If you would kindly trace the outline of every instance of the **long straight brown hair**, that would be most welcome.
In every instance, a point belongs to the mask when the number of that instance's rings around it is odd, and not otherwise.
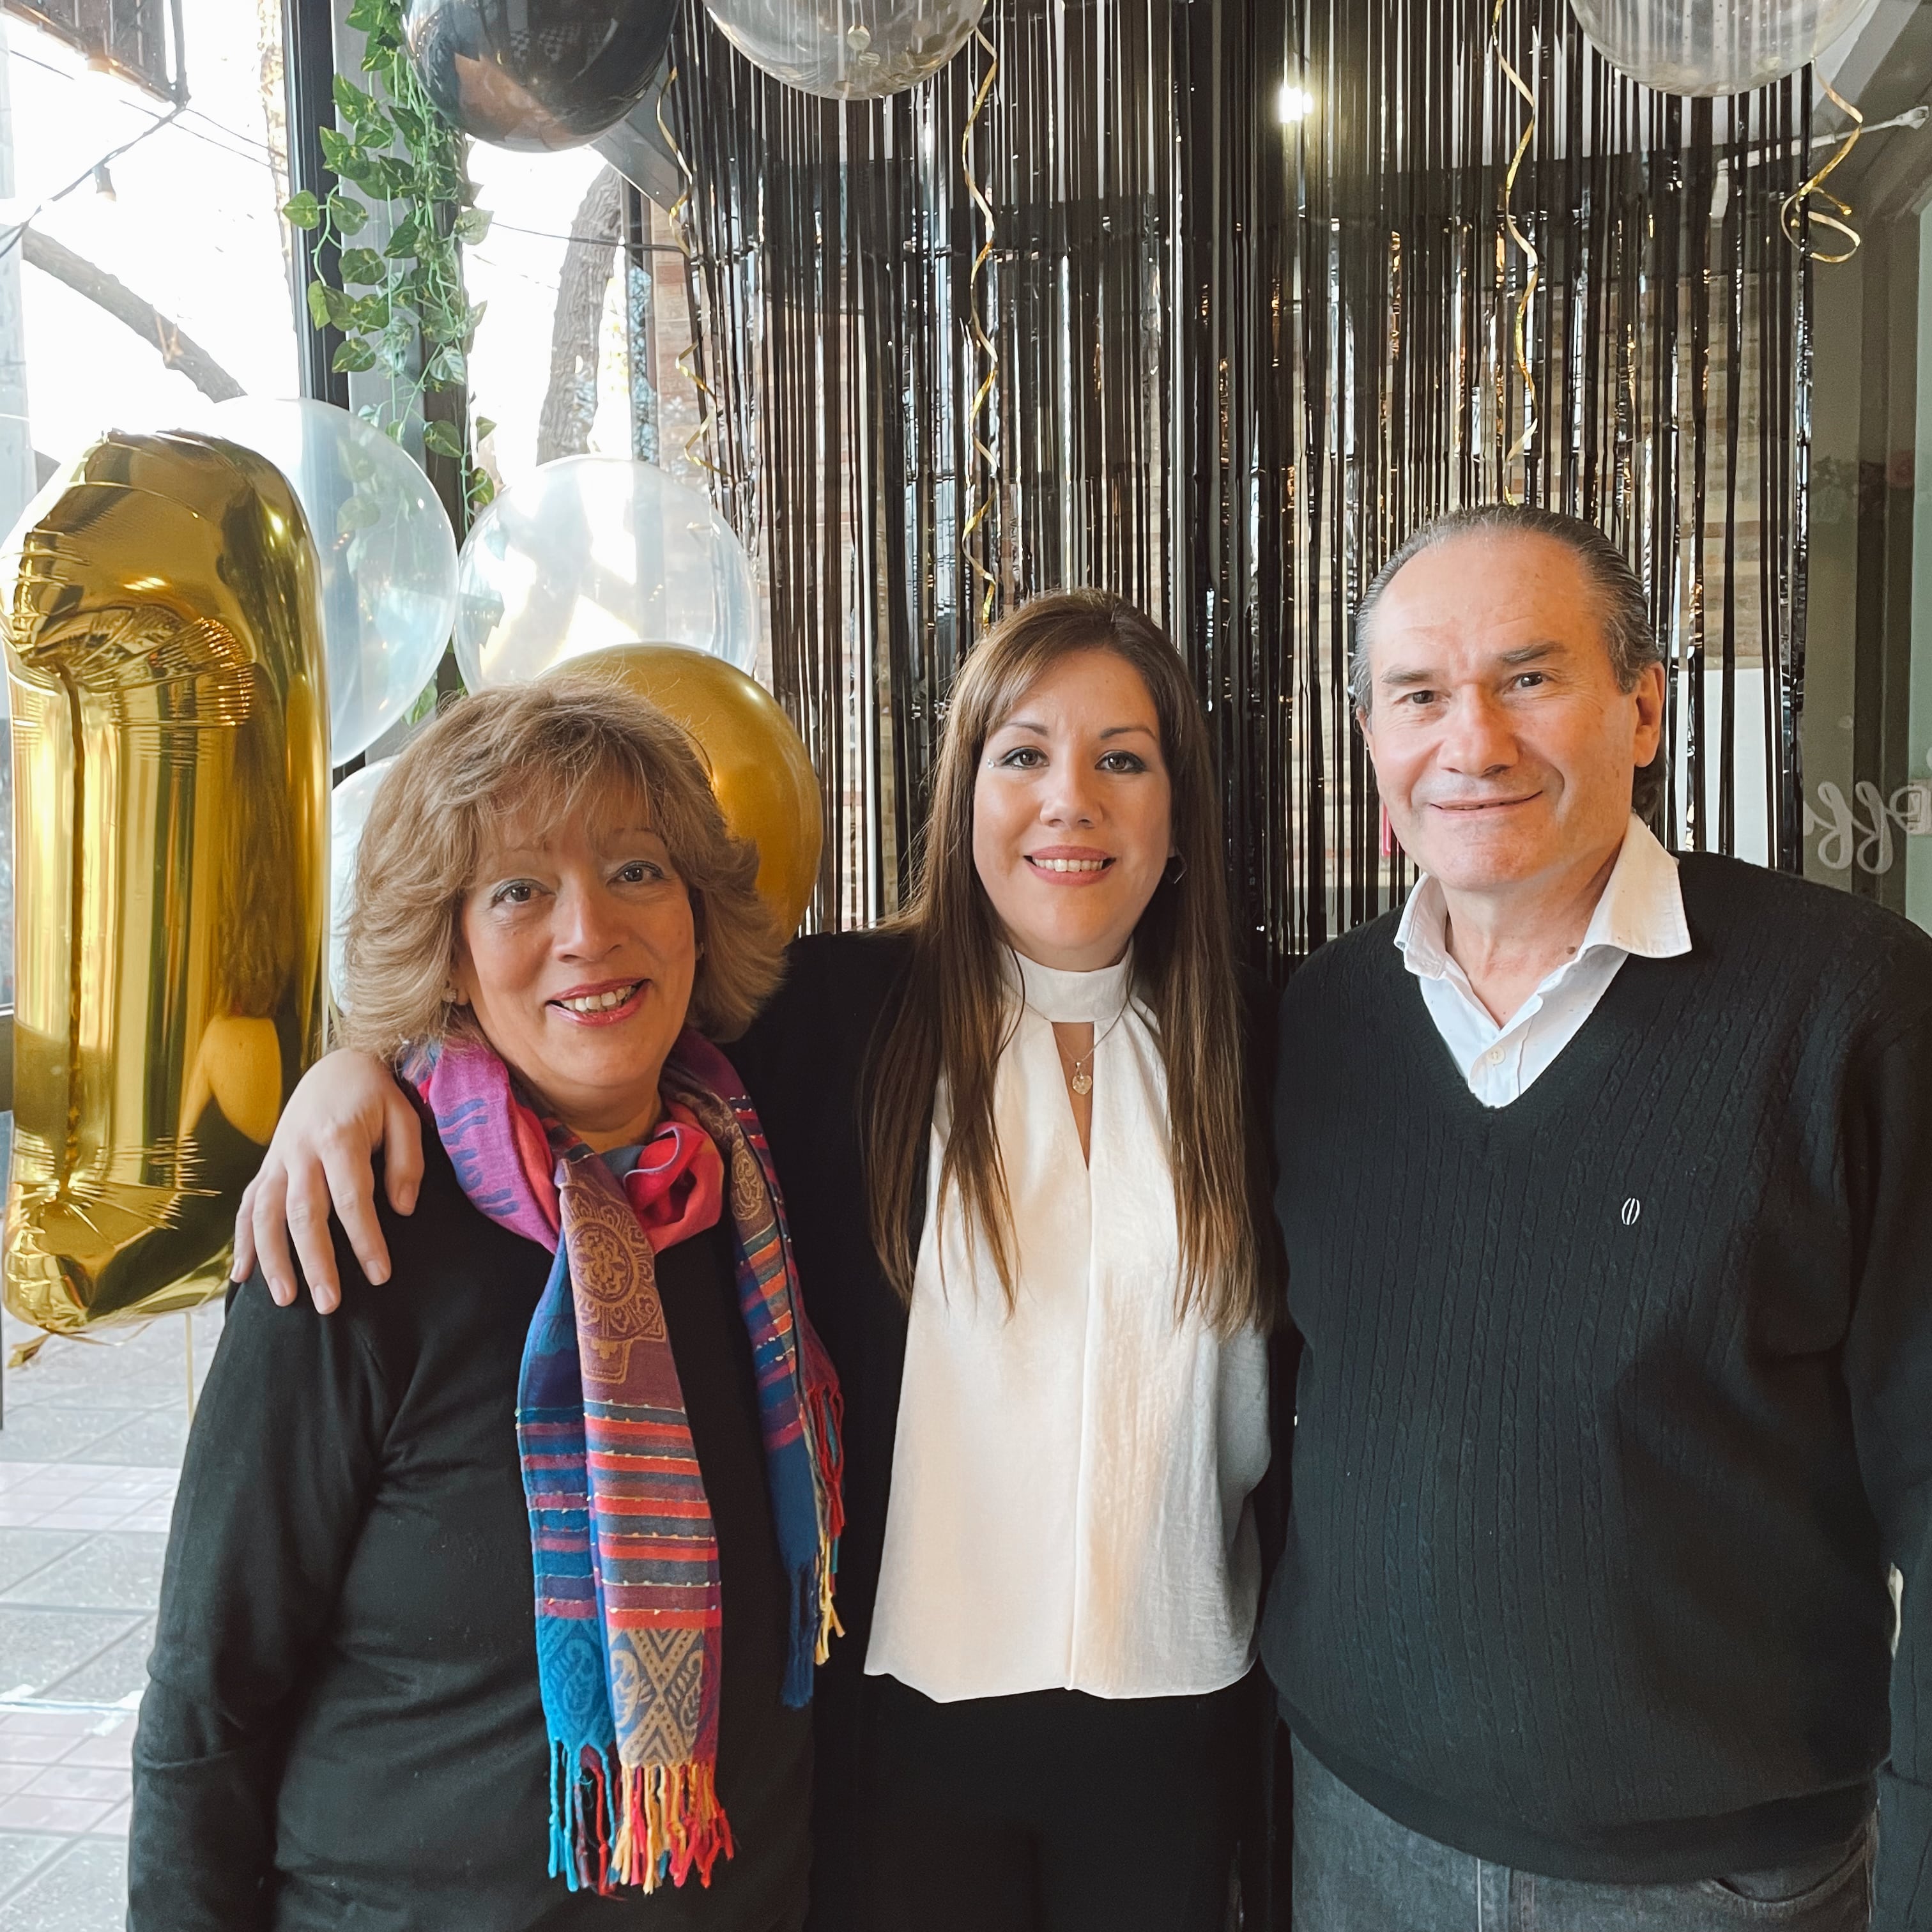
[[[938,1188],[941,1211],[955,1202],[984,1239],[1010,1306],[1016,1300],[1010,1196],[996,1137],[992,1105],[997,1064],[1016,1022],[1005,994],[1005,941],[973,861],[976,778],[986,741],[1042,674],[1068,654],[1097,649],[1114,653],[1137,672],[1152,698],[1171,786],[1172,844],[1183,864],[1157,886],[1133,934],[1134,992],[1154,1012],[1167,1078],[1169,1142],[1181,1252],[1176,1319],[1193,1309],[1221,1333],[1268,1324],[1273,1314],[1257,1243],[1238,1004],[1211,761],[1205,723],[1172,644],[1148,617],[1111,593],[1087,590],[1036,597],[1002,621],[970,656],[954,684],[937,762],[934,795],[908,908],[890,924],[913,940],[910,966],[898,1003],[883,1017],[867,1068],[869,1232],[888,1277],[902,1299],[910,1300],[916,1264],[908,1215],[926,1150],[928,1125],[940,1077],[947,1083],[952,1114]]]

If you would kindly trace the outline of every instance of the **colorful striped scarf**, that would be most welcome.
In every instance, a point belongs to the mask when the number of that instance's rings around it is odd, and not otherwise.
[[[428,1108],[466,1197],[489,1219],[551,1250],[556,1258],[532,1319],[519,1378],[518,1430],[535,1564],[538,1678],[552,1753],[551,1871],[575,1890],[683,1882],[694,1866],[707,1885],[717,1856],[732,1855],[731,1829],[716,1790],[722,1614],[716,1542],[656,1288],[652,1247],[620,1181],[565,1128],[538,1120],[494,1051],[464,1042],[413,1056],[401,1070]],[[831,1604],[841,1510],[837,1381],[802,1310],[780,1194],[758,1120],[735,1071],[716,1047],[687,1029],[664,1070],[663,1098],[703,1128],[723,1155],[740,1305],[752,1345],[774,1526],[793,1592],[784,1702],[802,1706],[837,1624]]]

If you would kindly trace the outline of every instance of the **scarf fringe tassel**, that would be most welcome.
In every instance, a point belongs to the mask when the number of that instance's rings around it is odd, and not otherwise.
[[[806,1603],[804,1627],[812,1632],[812,1660],[814,1666],[827,1661],[831,1638],[844,1634],[833,1604],[839,1544],[846,1523],[843,1503],[842,1399],[836,1380],[828,1372],[811,1376],[806,1405],[807,1424],[812,1436],[814,1462],[821,1478],[823,1522],[816,1566],[814,1600]],[[811,1695],[811,1674],[796,1657],[783,1694],[787,1703],[802,1706]]]
[[[627,1886],[650,1894],[666,1882],[681,1887],[694,1868],[707,1888],[716,1859],[735,1854],[729,1821],[716,1794],[714,1765],[693,1762],[625,1768],[594,1747],[584,1747],[573,1768],[568,1746],[554,1747],[550,1875],[565,1877],[572,1892],[590,1891],[609,1897]]]

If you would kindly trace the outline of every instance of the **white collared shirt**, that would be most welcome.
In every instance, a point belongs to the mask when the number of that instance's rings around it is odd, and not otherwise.
[[[866,1666],[942,1702],[1063,1688],[1116,1697],[1205,1694],[1238,1680],[1250,1666],[1261,1576],[1250,1497],[1269,1461],[1265,1346],[1251,1330],[1222,1340],[1196,1315],[1175,1320],[1179,1247],[1167,1120],[1166,1072],[1150,1011],[1129,1000],[1130,965],[1088,974],[1058,973],[1022,960],[1008,988],[1019,1010],[994,1078],[994,1119],[1011,1206],[1018,1306],[1010,1311],[996,1274],[951,1196],[942,1217],[937,1191],[950,1107],[941,1086],[930,1142],[927,1212],[915,1273],[879,1589]],[[1051,1022],[1092,1022],[1090,1160],[1084,1160]]]
[[[1493,1108],[1514,1102],[1547,1069],[1581,1030],[1628,957],[1671,958],[1691,950],[1675,859],[1634,814],[1615,865],[1576,953],[1546,976],[1503,1025],[1497,1025],[1445,945],[1446,904],[1439,883],[1424,874],[1411,893],[1394,938],[1409,972],[1416,976],[1431,1017],[1475,1098]]]

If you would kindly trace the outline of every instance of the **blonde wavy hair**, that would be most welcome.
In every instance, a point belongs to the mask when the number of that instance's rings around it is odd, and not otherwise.
[[[344,940],[340,1042],[391,1060],[406,1047],[477,1034],[469,1010],[447,998],[461,904],[483,860],[489,828],[513,818],[538,824],[557,823],[598,800],[639,801],[690,895],[700,950],[688,1021],[706,1035],[725,1040],[742,1031],[781,979],[784,938],[755,888],[758,849],[727,829],[694,740],[673,718],[606,674],[557,674],[520,687],[476,693],[453,702],[398,758],[375,794],[358,849]]]

